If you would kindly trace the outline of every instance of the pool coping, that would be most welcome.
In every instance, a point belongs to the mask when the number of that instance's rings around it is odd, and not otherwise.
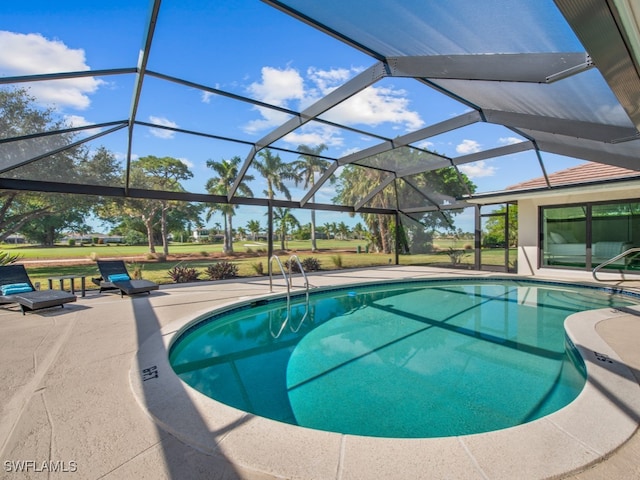
[[[366,437],[319,431],[287,424],[252,415],[220,403],[198,392],[181,381],[168,363],[168,351],[175,335],[208,313],[243,303],[236,300],[177,319],[148,338],[139,349],[129,374],[130,383],[136,399],[143,409],[161,428],[185,443],[209,455],[222,456],[245,470],[276,478],[303,478],[307,479],[397,477],[399,471],[406,478],[464,478],[473,479],[516,478],[526,472],[527,478],[549,478],[576,472],[607,457],[629,439],[637,429],[640,416],[640,387],[632,373],[615,352],[596,332],[596,325],[601,321],[630,314],[620,310],[609,308],[573,314],[565,320],[565,330],[585,361],[587,369],[587,384],[576,400],[559,411],[530,423],[497,431],[465,436],[421,439],[397,439]],[[245,298],[247,302],[276,295],[257,295]]]

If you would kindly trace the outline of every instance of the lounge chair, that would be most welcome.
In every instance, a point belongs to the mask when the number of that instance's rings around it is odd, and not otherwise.
[[[32,311],[57,306],[64,307],[64,303],[75,302],[77,299],[76,295],[60,290],[36,290],[31,282],[23,265],[6,265],[0,267],[0,304],[18,303],[24,316],[26,310]]]
[[[121,297],[125,294],[130,295],[141,293],[148,293],[159,288],[159,284],[146,280],[138,279],[131,279],[123,260],[110,260],[106,261],[96,261],[102,278],[99,283],[100,293],[106,290],[111,290],[116,289],[120,291]]]

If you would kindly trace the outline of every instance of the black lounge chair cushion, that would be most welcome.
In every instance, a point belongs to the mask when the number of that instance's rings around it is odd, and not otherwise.
[[[35,310],[57,306],[61,306],[65,303],[74,302],[78,299],[76,296],[65,291],[55,290],[43,290],[37,291],[33,291],[7,295],[2,297],[5,300],[9,300],[2,303],[18,303],[22,306],[30,310]]]
[[[35,310],[57,306],[63,306],[63,304],[76,301],[77,297],[73,294],[64,291],[56,290],[35,290],[23,265],[5,265],[0,267],[0,291],[6,294],[0,296],[0,304],[18,303],[24,314],[25,310]]]
[[[149,293],[153,290],[159,289],[159,284],[147,280],[137,279],[131,279],[126,268],[124,261],[118,260],[110,260],[108,261],[97,261],[99,270],[102,276],[100,283],[100,292],[111,289],[119,289],[121,293],[129,295],[141,293]],[[120,278],[121,280],[110,281],[108,280]]]

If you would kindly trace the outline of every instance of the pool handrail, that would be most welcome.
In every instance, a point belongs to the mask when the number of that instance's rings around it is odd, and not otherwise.
[[[273,290],[273,274],[272,263],[274,258],[279,266],[285,280],[287,291],[286,299],[287,303],[287,314],[285,319],[282,323],[279,330],[278,330],[277,334],[274,334],[271,322],[271,317],[269,324],[270,332],[273,338],[279,338],[283,331],[289,320],[290,314],[290,283],[282,263],[277,255],[274,255],[270,258],[268,267],[269,273],[269,278],[270,292],[274,291]]]
[[[290,328],[293,333],[297,333],[308,315],[309,309],[309,283],[306,274],[302,265],[297,255],[294,254],[290,256],[288,261],[289,277],[290,286],[293,287],[292,276],[293,270],[292,272],[293,261],[295,260],[302,275],[304,279],[304,286],[306,291],[305,306],[305,312],[296,329],[295,327],[294,329],[293,324],[290,324]],[[289,315],[290,317],[290,310]]]
[[[636,253],[640,252],[640,247],[633,247],[615,256],[596,266],[592,271],[592,275],[595,280],[600,281],[604,281],[604,280],[597,278],[597,274],[600,270],[606,266],[615,262],[631,253]],[[624,281],[624,275],[621,271],[622,278]]]

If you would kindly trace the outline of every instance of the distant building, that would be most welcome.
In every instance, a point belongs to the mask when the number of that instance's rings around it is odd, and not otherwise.
[[[66,243],[70,240],[74,240],[77,244],[86,243],[96,243],[94,239],[97,239],[97,243],[101,243],[105,244],[110,243],[125,243],[123,236],[115,235],[110,235],[98,233],[91,233],[89,234],[68,234],[62,238],[62,241]]]
[[[4,243],[11,244],[22,244],[26,243],[26,240],[24,236],[20,234],[12,234],[7,237],[4,241]]]
[[[192,236],[194,241],[197,242],[208,242],[210,233],[208,229],[197,229],[193,231]]]

